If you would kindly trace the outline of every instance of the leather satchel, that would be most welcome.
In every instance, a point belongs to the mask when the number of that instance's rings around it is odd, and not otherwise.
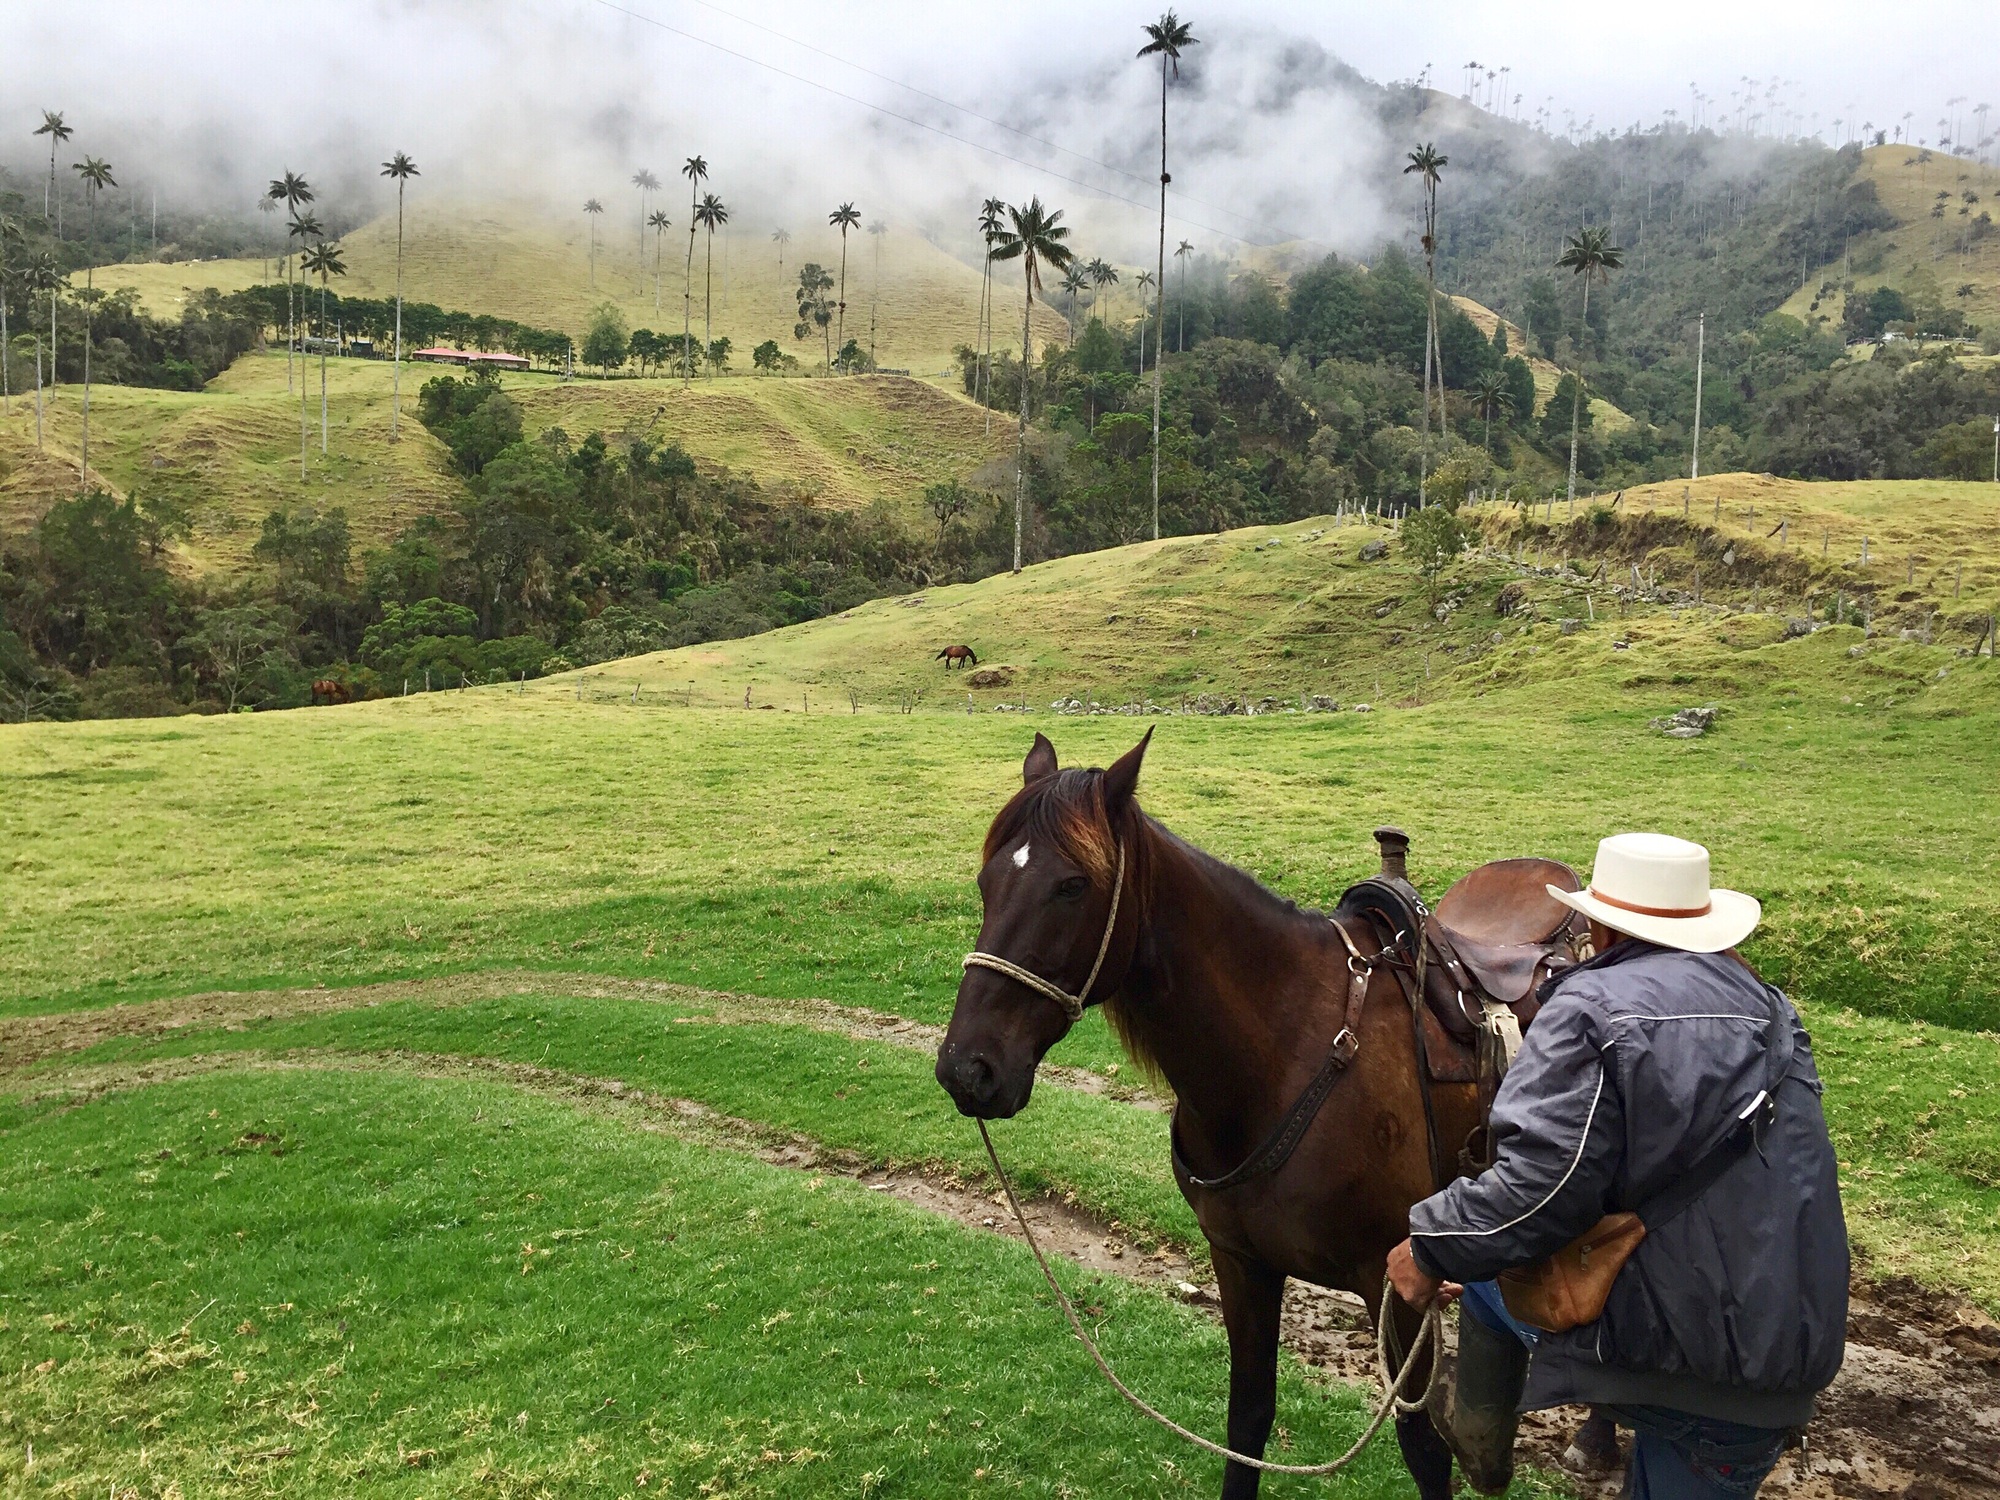
[[[1758,1130],[1774,1115],[1783,1011],[1769,986],[1764,987],[1772,1015],[1767,1029],[1765,1086],[1738,1116],[1730,1132],[1704,1155],[1692,1169],[1635,1210],[1606,1214],[1585,1234],[1542,1261],[1501,1273],[1497,1280],[1504,1305],[1515,1320],[1549,1333],[1561,1333],[1599,1319],[1618,1275],[1650,1231],[1666,1223],[1691,1204],[1754,1146]]]
[[[1647,1226],[1640,1214],[1628,1211],[1606,1215],[1588,1232],[1543,1261],[1501,1273],[1497,1280],[1505,1307],[1516,1320],[1547,1332],[1562,1332],[1596,1320],[1601,1315],[1620,1270],[1646,1236]]]

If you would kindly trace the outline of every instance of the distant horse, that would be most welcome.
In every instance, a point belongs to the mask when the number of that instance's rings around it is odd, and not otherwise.
[[[958,644],[949,646],[939,652],[933,660],[945,660],[948,671],[954,666],[978,665],[978,657],[968,645]]]
[[[333,679],[320,679],[313,681],[311,689],[311,700],[314,706],[352,702],[352,692],[347,684]]]
[[[1182,841],[1141,811],[1134,797],[1146,740],[1104,770],[1058,769],[1054,747],[1038,733],[1023,766],[1024,784],[992,821],[981,857],[983,921],[936,1064],[936,1076],[965,1116],[1008,1119],[1027,1106],[1040,1060],[1098,998],[1129,1055],[1164,1077],[1176,1101],[1171,1130],[1174,1175],[1210,1246],[1231,1356],[1226,1442],[1233,1451],[1261,1457],[1273,1424],[1281,1310],[1286,1277],[1354,1293],[1374,1312],[1382,1296],[1387,1252],[1407,1235],[1407,1209],[1437,1186],[1431,1140],[1462,1140],[1479,1115],[1474,1086],[1434,1085],[1427,1105],[1411,1009],[1394,972],[1393,939],[1360,913],[1303,911],[1240,871]],[[1422,1500],[1450,1500],[1452,1456],[1424,1410],[1397,1419],[1398,1442]],[[1223,1500],[1252,1500],[1260,1475],[1230,1461],[1224,1469]],[[1419,1314],[1399,1302],[1393,1315],[1403,1348],[1413,1347]],[[1324,1104],[1295,1126],[1308,1090],[1318,1090]],[[1428,1360],[1410,1374],[1420,1389],[1428,1377]]]

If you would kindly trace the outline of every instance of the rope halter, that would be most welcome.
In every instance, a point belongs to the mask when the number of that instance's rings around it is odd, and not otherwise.
[[[1121,841],[1118,846],[1117,866],[1109,914],[1094,962],[1080,991],[1073,995],[1046,979],[1002,957],[976,950],[964,955],[962,969],[985,968],[1011,979],[1050,1000],[1062,1009],[1072,1025],[1080,1019],[1107,954],[1118,916],[1126,865],[1125,847]]]

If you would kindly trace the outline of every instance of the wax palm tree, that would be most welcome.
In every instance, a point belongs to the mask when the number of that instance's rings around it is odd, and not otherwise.
[[[1035,293],[1041,285],[1040,266],[1045,265],[1057,272],[1066,270],[1075,262],[1074,252],[1067,247],[1068,228],[1060,224],[1062,210],[1047,210],[1036,196],[1024,207],[1008,207],[1008,221],[991,253],[994,260],[1022,259],[1024,275],[1024,302],[1020,408],[1017,432],[1017,475],[1014,526],[1013,572],[1021,572],[1026,480],[1025,437],[1029,413],[1029,393],[1032,374],[1031,319]]]
[[[316,216],[308,213],[302,215],[294,214],[288,226],[288,235],[299,241],[299,251],[291,258],[301,266],[309,241],[323,236],[323,229]],[[307,396],[302,368],[299,383],[300,406],[299,410],[301,453],[300,465],[302,482],[306,476],[306,455],[308,426]],[[302,366],[304,321],[302,300],[299,322],[299,355]]]
[[[1075,321],[1081,295],[1089,284],[1089,279],[1082,267],[1074,264],[1064,272],[1059,284],[1067,299],[1067,325],[1071,344],[1075,343],[1077,336]]]
[[[884,220],[876,219],[866,227],[874,243],[872,280],[870,302],[870,333],[869,356],[871,367],[875,364],[875,345],[879,299],[880,254],[883,237],[889,228]]]
[[[276,210],[277,204],[267,195],[259,195],[257,202],[257,207],[259,214],[267,217]],[[260,273],[262,278],[268,280],[269,275],[268,254],[262,258]]]
[[[416,164],[406,153],[398,151],[382,166],[381,175],[395,179],[398,193],[396,284],[396,304],[393,355],[391,441],[397,441],[399,436],[400,368],[402,351],[404,207],[405,188],[408,179],[420,174]]]
[[[1187,259],[1193,252],[1194,248],[1188,240],[1181,240],[1175,252],[1176,259],[1180,262],[1180,292],[1178,303],[1177,353],[1185,352],[1185,316],[1186,294],[1185,286]]]
[[[1491,448],[1491,423],[1495,414],[1511,412],[1513,402],[1506,377],[1499,369],[1483,371],[1474,381],[1471,391],[1474,409],[1485,423],[1484,445],[1490,454]]]
[[[593,197],[586,200],[582,210],[588,216],[589,230],[589,245],[590,287],[595,291],[595,255],[597,231],[597,220],[604,211],[601,201]]]
[[[1435,281],[1435,256],[1437,241],[1436,197],[1442,169],[1448,164],[1448,158],[1431,143],[1425,143],[1408,154],[1404,175],[1418,175],[1425,195],[1425,227],[1422,239],[1427,271],[1427,308],[1420,478],[1420,507],[1424,504],[1429,464],[1430,410],[1433,368],[1436,364],[1441,435],[1444,427],[1443,400],[1443,377],[1440,360],[1434,359],[1437,349]]]
[[[48,327],[51,331],[48,349],[48,367],[52,373],[56,367],[56,348],[54,332],[56,325],[56,288],[62,287],[62,272],[56,268],[56,258],[44,250],[20,271],[20,288],[28,300],[28,312],[34,312],[34,299],[39,291],[48,296]],[[34,340],[34,450],[42,453],[42,334],[37,331]]]
[[[1574,501],[1576,487],[1578,438],[1582,387],[1581,358],[1583,342],[1588,336],[1588,302],[1592,281],[1608,285],[1610,273],[1623,268],[1623,249],[1611,244],[1609,226],[1584,226],[1567,240],[1556,267],[1569,270],[1581,280],[1583,289],[1582,312],[1583,326],[1579,342],[1578,369],[1574,371],[1571,432],[1567,487],[1568,500]]]
[[[655,229],[655,261],[654,268],[656,317],[660,311],[661,299],[660,279],[661,237],[665,229],[671,227],[670,220],[663,209],[656,209],[648,216],[647,225]]]
[[[43,123],[32,132],[36,136],[47,135],[50,140],[50,163],[47,184],[45,188],[45,223],[51,222],[52,211],[59,212],[60,202],[57,197],[56,156],[58,146],[73,136],[73,128],[66,126],[62,112],[43,110]],[[57,238],[61,237],[59,219],[56,223]]]
[[[1086,269],[1095,287],[1101,291],[1107,287],[1116,285],[1120,279],[1117,269],[1101,258],[1094,258],[1087,264]],[[1104,319],[1108,323],[1108,315],[1100,314]],[[1110,305],[1107,300],[1107,314]]]
[[[699,188],[708,175],[708,166],[703,157],[696,155],[685,159],[681,174],[690,181],[690,231],[684,277],[683,385],[691,378],[693,362],[691,332],[691,276],[692,256],[698,224],[695,214],[699,204]]]
[[[1152,472],[1152,536],[1159,539],[1159,489],[1162,374],[1159,343],[1163,336],[1164,321],[1163,302],[1167,188],[1171,180],[1167,167],[1167,99],[1169,75],[1178,78],[1178,63],[1183,49],[1200,43],[1192,34],[1190,25],[1181,21],[1171,8],[1156,22],[1143,27],[1149,39],[1136,56],[1142,59],[1157,54],[1161,65],[1160,153],[1158,255],[1152,281],[1162,299],[1159,320],[1162,335],[1156,340],[1153,393]],[[1142,287],[1141,376],[1143,380],[1145,330],[1143,291]]]
[[[314,192],[305,178],[286,169],[281,178],[272,180],[268,186],[266,196],[275,203],[283,203],[291,220],[296,226],[302,206],[314,202]],[[294,272],[289,255],[286,264],[287,288],[287,392],[293,387],[293,345],[295,336],[294,289]]]
[[[308,275],[318,275],[321,281],[320,318],[320,349],[322,456],[326,455],[328,447],[327,340],[326,298],[329,278],[334,275],[345,275],[346,269],[338,243],[322,240],[304,253],[301,263]]]
[[[660,187],[660,180],[648,169],[641,169],[631,177],[631,184],[640,190],[641,199],[637,254],[639,262],[643,268],[644,231],[648,226],[649,194]]]
[[[10,378],[11,346],[7,329],[7,293],[9,280],[14,279],[8,265],[8,251],[10,246],[23,243],[22,228],[16,220],[0,216],[0,410],[11,415],[11,382]]]
[[[1139,295],[1141,318],[1139,345],[1139,378],[1143,384],[1145,373],[1146,343],[1148,320],[1146,310],[1146,295],[1155,283],[1155,275],[1149,268],[1141,271],[1137,284]],[[1157,342],[1155,368],[1157,374]]]
[[[29,299],[31,311],[33,296],[39,292],[48,296],[50,307],[50,386],[53,387],[54,356],[55,304],[56,295],[63,283],[63,277],[52,253],[44,252],[31,260],[22,273],[23,288]],[[38,452],[43,451],[43,391],[41,338],[38,331],[35,335],[36,349],[36,423]]]
[[[844,315],[845,309],[844,286],[847,235],[850,228],[860,225],[861,217],[852,202],[844,202],[828,217],[829,226],[838,228],[841,236],[841,259],[838,278],[836,339],[845,349],[844,330]]]
[[[990,388],[992,329],[992,252],[1001,235],[1006,204],[996,196],[983,200],[977,224],[984,245],[982,295],[980,312],[982,333],[975,391],[985,413],[984,421],[985,433],[990,436],[992,415]]]
[[[707,231],[707,246],[705,276],[704,350],[712,340],[712,280],[713,240],[715,231],[728,222],[728,209],[716,195],[710,193],[703,196],[695,211],[695,221]]]
[[[73,165],[83,184],[89,218],[87,230],[87,283],[84,295],[86,318],[84,345],[84,382],[81,423],[80,483],[87,485],[92,356],[92,319],[97,295],[94,290],[94,219],[96,202],[104,188],[117,186],[109,162],[87,154],[84,161]]]
[[[785,248],[790,242],[792,237],[789,231],[781,227],[774,230],[771,236],[771,241],[778,246],[777,256],[778,268],[782,277],[783,265],[783,257]]]

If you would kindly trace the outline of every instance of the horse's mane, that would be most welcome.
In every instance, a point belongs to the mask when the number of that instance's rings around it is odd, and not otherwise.
[[[1068,768],[1025,784],[996,815],[985,840],[982,859],[989,860],[1004,846],[1021,838],[1052,845],[1066,858],[1088,873],[1094,882],[1109,883],[1115,869],[1119,839],[1130,829],[1113,830],[1103,802],[1101,770]],[[1135,808],[1126,809],[1132,822],[1139,820]]]

